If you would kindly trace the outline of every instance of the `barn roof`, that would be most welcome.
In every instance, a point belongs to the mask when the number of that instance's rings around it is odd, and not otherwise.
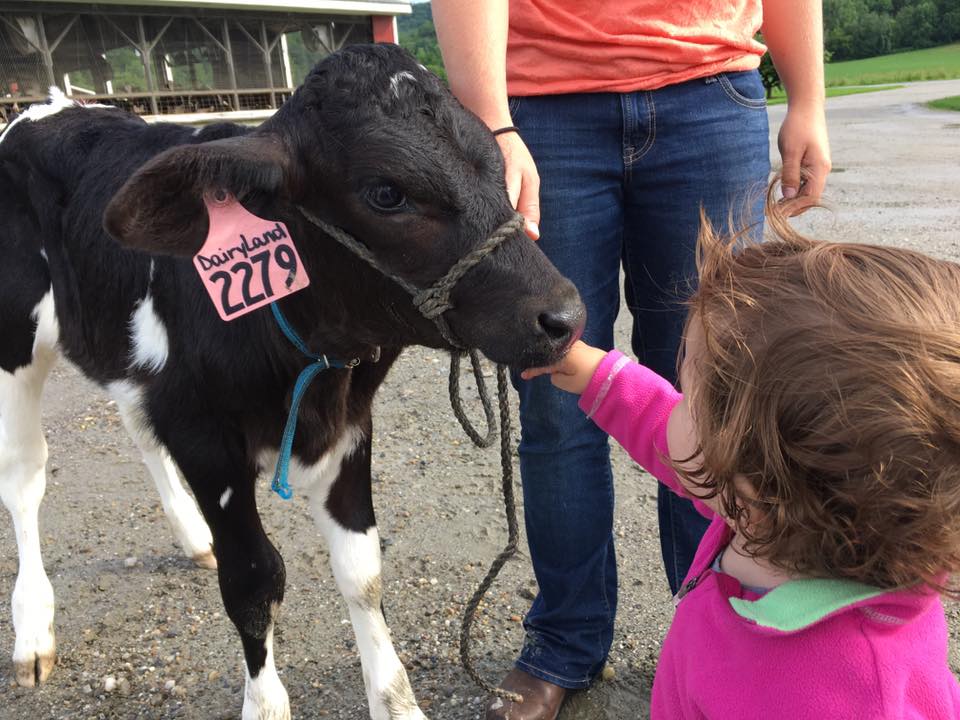
[[[274,2],[263,0],[97,0],[96,5],[122,5],[132,7],[163,7],[206,8],[244,10],[269,10],[291,12],[362,15],[403,15],[412,13],[411,3],[389,0],[278,0]],[[79,4],[95,4],[78,0],[40,0],[40,2],[49,2]]]

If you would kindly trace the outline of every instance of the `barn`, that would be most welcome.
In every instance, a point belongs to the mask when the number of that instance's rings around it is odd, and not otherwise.
[[[192,122],[223,118],[257,120],[275,110],[289,96],[316,61],[347,44],[398,40],[396,16],[411,13],[410,3],[387,0],[284,0],[268,3],[261,0],[143,0],[139,2],[100,0],[95,3],[54,1],[0,2],[0,124],[32,103],[45,101],[50,86],[56,86],[73,98],[112,104],[144,116]]]

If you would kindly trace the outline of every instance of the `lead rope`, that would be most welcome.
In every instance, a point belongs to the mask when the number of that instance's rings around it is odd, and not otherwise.
[[[298,374],[292,394],[291,402],[278,453],[278,459],[271,485],[271,489],[283,499],[288,501],[294,493],[288,482],[288,475],[301,400],[312,381],[319,373],[332,368],[337,369],[352,368],[359,364],[359,359],[355,358],[346,363],[331,359],[324,354],[311,352],[281,311],[278,304],[274,302],[270,306],[277,325],[290,342],[304,355],[313,361]]]
[[[509,399],[506,366],[497,364],[497,389],[500,431],[500,453],[502,476],[502,491],[508,528],[508,543],[492,563],[486,575],[475,591],[465,607],[460,633],[460,659],[465,671],[477,685],[487,692],[516,703],[523,703],[523,696],[489,683],[481,677],[474,665],[470,652],[470,631],[479,605],[506,562],[517,553],[519,533],[514,492]],[[487,421],[487,435],[483,438],[472,425],[463,410],[459,389],[460,362],[462,353],[452,352],[449,384],[450,402],[455,415],[466,433],[478,447],[486,448],[494,444],[495,428],[492,404],[483,379],[478,351],[469,351],[478,391]]]

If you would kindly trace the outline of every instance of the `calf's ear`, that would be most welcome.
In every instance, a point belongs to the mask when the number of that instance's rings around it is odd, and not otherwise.
[[[103,223],[107,232],[123,246],[160,254],[191,256],[199,250],[208,234],[208,220],[203,197],[225,191],[242,200],[252,195],[275,196],[284,192],[289,185],[291,166],[289,153],[278,138],[268,135],[250,135],[172,148],[153,158],[138,169],[114,195],[104,212]]]

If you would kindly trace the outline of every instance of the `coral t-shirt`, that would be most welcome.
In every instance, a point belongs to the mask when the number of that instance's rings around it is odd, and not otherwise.
[[[510,0],[507,76],[509,94],[517,96],[587,92],[625,92],[654,89],[721,72],[756,69],[766,48],[754,38],[762,23],[762,0]]]

